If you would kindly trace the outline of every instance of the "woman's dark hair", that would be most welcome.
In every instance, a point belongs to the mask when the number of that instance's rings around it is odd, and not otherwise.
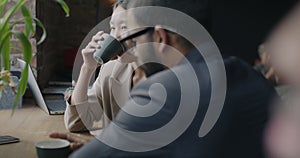
[[[120,6],[125,9],[127,9],[127,6],[128,0],[118,0],[114,3],[113,8],[114,9],[115,9],[119,6]]]

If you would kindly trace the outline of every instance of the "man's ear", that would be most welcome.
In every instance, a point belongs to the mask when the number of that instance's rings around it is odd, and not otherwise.
[[[169,42],[169,38],[167,33],[166,30],[165,31],[162,27],[156,26],[154,30],[155,37],[154,38],[154,42],[158,43],[159,45],[158,49],[160,52],[164,52],[164,51],[166,47],[167,44],[168,46]]]

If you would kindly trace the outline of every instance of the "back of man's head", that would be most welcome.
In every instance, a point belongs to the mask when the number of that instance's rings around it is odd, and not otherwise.
[[[128,2],[128,9],[133,8],[141,7],[150,6],[164,7],[176,10],[184,13],[195,19],[197,21],[207,29],[209,28],[210,23],[209,19],[210,14],[209,9],[209,5],[208,0],[127,0]],[[160,18],[165,15],[160,15],[156,18]],[[172,18],[176,19],[176,16]]]

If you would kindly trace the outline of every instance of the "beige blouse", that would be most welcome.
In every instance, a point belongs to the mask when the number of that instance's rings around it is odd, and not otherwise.
[[[118,60],[114,60],[107,63],[102,66],[100,70],[99,75],[93,85],[91,89],[88,90],[88,96],[87,100],[79,104],[74,105],[70,105],[67,100],[67,106],[64,117],[65,126],[69,131],[74,132],[100,129],[108,125],[111,120],[113,120],[119,111],[121,106],[125,104],[130,92],[132,81],[133,68],[132,68],[131,64],[122,63]]]

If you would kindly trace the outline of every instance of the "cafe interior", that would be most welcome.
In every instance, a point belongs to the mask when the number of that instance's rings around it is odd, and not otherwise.
[[[273,102],[274,106],[270,109],[270,119],[267,123],[263,138],[265,157],[274,158],[300,158],[300,114],[300,106],[297,100],[297,86],[299,86],[298,60],[300,51],[300,24],[300,5],[297,0],[287,0],[283,1],[273,0],[229,0],[225,1],[217,0],[209,0],[207,30],[217,45],[221,53],[239,58],[254,69],[270,83],[279,95]],[[52,112],[45,104],[46,97],[58,99],[65,101],[68,90],[73,89],[78,78],[78,63],[82,65],[82,43],[93,28],[98,24],[112,15],[114,0],[64,0],[70,9],[70,16],[66,17],[60,6],[52,1],[36,0],[28,0],[28,5],[33,11],[33,15],[43,23],[47,31],[47,37],[43,43],[35,46],[35,51],[31,65],[32,79],[29,72],[28,86],[25,94],[16,108],[11,105],[4,105],[6,100],[14,100],[15,95],[3,95],[4,99],[0,100],[0,146],[0,157],[6,158],[15,157],[41,157],[44,151],[39,148],[41,141],[50,140],[49,135],[54,132],[67,133],[89,137],[94,134],[88,131],[80,132],[74,132],[67,128],[65,124],[64,111],[60,113],[56,111]],[[19,77],[23,66],[17,61],[11,66],[15,67],[14,73]],[[36,26],[36,34],[34,38],[40,38],[43,30]],[[21,53],[14,53],[11,59],[22,58]],[[92,76],[92,82],[98,77],[99,67]],[[283,39],[270,44],[268,41],[279,37]],[[272,53],[271,51],[278,48],[282,48],[280,53]],[[103,125],[98,122],[94,122],[98,126]]]

